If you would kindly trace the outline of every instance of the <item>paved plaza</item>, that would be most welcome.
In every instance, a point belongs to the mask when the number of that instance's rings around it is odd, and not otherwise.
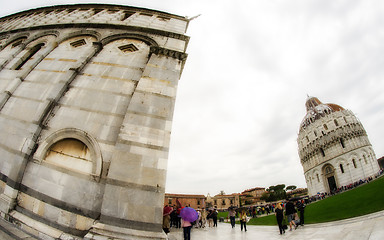
[[[321,224],[308,224],[295,230],[291,231],[288,230],[284,235],[280,235],[277,226],[247,226],[247,232],[241,231],[239,225],[232,229],[230,224],[226,223],[219,223],[217,228],[199,229],[193,228],[191,234],[191,240],[253,240],[257,239],[264,240],[286,239],[311,240],[337,240],[341,239],[350,240],[380,240],[384,239],[384,211],[351,219]],[[182,230],[177,229],[173,229],[169,235],[169,240],[183,240]]]
[[[191,240],[253,240],[257,239],[262,240],[278,240],[285,239],[289,240],[293,239],[304,240],[364,240],[380,240],[384,239],[384,211],[351,219],[321,224],[309,224],[292,231],[286,231],[285,235],[280,235],[277,226],[247,226],[248,232],[240,231],[240,225],[236,225],[236,228],[232,229],[230,224],[226,223],[219,223],[217,228],[200,229],[192,228]],[[23,232],[1,219],[0,222],[0,240],[34,240],[35,238]],[[183,240],[182,229],[173,229],[168,236],[170,240]]]

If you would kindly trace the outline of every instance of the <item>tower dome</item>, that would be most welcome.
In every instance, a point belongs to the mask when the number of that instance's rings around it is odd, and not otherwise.
[[[305,104],[307,113],[301,123],[297,141],[299,155],[304,172],[309,194],[313,195],[319,192],[331,192],[338,188],[345,186],[374,175],[380,170],[373,150],[364,127],[353,113],[336,104],[330,103],[325,104],[315,97],[308,97]]]
[[[305,128],[309,126],[309,125],[322,117],[323,117],[337,111],[341,111],[345,109],[344,108],[336,104],[329,103],[327,104],[323,104],[318,98],[314,97],[308,97],[308,98],[305,105],[307,113],[303,120],[301,124],[301,128]]]

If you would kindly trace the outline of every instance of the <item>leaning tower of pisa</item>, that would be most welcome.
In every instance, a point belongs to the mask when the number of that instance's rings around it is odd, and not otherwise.
[[[185,52],[189,39],[185,34],[188,24],[187,18],[163,12],[126,6],[98,4],[80,4],[46,7],[24,11],[0,18],[0,213],[2,217],[35,235],[44,239],[166,239],[162,229],[162,215],[169,144],[177,85],[187,56]]]

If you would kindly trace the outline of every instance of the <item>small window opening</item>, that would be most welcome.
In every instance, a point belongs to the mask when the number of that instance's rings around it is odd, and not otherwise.
[[[95,15],[101,12],[102,11],[104,10],[102,9],[95,9],[93,10],[94,14]]]
[[[118,47],[122,52],[127,53],[138,51],[138,49],[135,45],[131,44],[127,44],[129,45],[125,45]]]
[[[20,40],[18,40],[12,44],[12,48],[19,46],[23,41],[21,38]]]
[[[343,148],[345,148],[344,141],[341,137],[340,139],[340,143]]]
[[[314,134],[317,138],[317,133],[318,132],[314,131]]]
[[[74,42],[71,42],[70,45],[75,48],[85,45],[86,45],[86,43],[84,39],[81,39]]]
[[[355,169],[356,167],[357,169],[357,166],[355,160],[356,159],[352,159],[352,161]]]
[[[134,14],[134,12],[125,11],[122,19],[120,20],[123,21],[125,20]]]
[[[325,170],[325,174],[327,174],[327,175],[332,173],[333,171],[331,167],[329,166],[327,166]]]
[[[323,149],[324,148],[320,148],[320,151],[323,157],[325,157],[325,153]]]
[[[197,200],[197,205],[200,205],[200,200]]]
[[[346,117],[344,117],[345,124],[346,123],[348,123]]]
[[[334,122],[337,128],[338,125],[339,126],[338,122],[335,118]]]
[[[343,165],[341,163],[340,165],[340,169],[343,174],[344,172]]]
[[[172,205],[172,199],[170,197],[168,200],[168,204],[171,205]]]
[[[323,125],[323,126],[325,130],[328,130],[328,128],[326,124]]]
[[[42,43],[40,44],[39,44],[33,47],[28,53],[25,57],[25,59],[14,69],[16,70],[20,70],[26,62],[27,63],[41,48],[45,45]]]
[[[319,175],[317,173],[317,178],[318,182],[320,182]]]

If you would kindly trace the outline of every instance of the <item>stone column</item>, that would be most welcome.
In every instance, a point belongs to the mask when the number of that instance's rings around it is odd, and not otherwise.
[[[149,60],[133,94],[116,143],[107,178],[101,212],[100,222],[94,225],[90,232],[86,235],[84,239],[105,239],[100,236],[115,238],[131,239],[134,235],[134,239],[167,239],[162,229],[162,214],[165,190],[166,172],[172,122],[177,86],[185,59],[187,55],[184,53],[158,47],[151,47]]]

